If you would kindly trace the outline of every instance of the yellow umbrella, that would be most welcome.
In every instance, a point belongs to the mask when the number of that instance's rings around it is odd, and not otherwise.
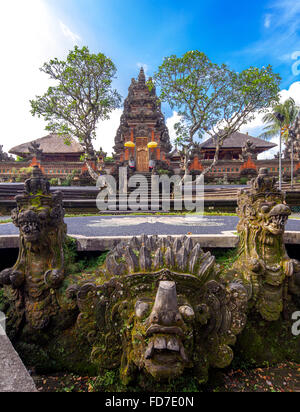
[[[157,148],[158,144],[157,142],[151,142],[147,144],[148,148],[152,149],[153,148]]]
[[[135,147],[135,143],[131,141],[129,141],[125,143],[124,146],[128,148],[134,148]]]

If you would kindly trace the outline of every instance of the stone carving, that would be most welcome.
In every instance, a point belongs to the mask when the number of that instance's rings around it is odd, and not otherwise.
[[[239,156],[240,160],[244,162],[248,160],[249,157],[256,161],[257,157],[257,149],[255,144],[249,139],[245,142],[244,148],[243,146],[242,150],[242,154]]]
[[[283,237],[286,223],[291,212],[285,201],[284,193],[279,191],[276,186],[276,179],[268,175],[268,169],[262,168],[259,172],[259,176],[251,181],[251,190],[242,190],[239,195],[237,212],[240,219],[237,227],[240,237],[240,248],[237,260],[228,275],[240,278],[247,289],[250,308],[254,306],[265,320],[272,321],[278,320],[286,305],[289,292],[296,294],[300,293],[299,282],[300,263],[288,257],[285,247]]]
[[[142,125],[137,125],[137,126],[134,130],[134,136],[137,137],[150,137],[151,135],[151,129],[149,128],[145,125],[141,124]]]
[[[193,244],[192,240],[186,237],[179,239],[159,239],[155,236],[143,236],[141,240],[133,238],[130,243],[123,242],[110,252],[102,269],[102,278],[106,279],[104,283],[94,282],[86,283],[78,289],[72,286],[67,292],[76,296],[80,313],[76,322],[82,334],[86,334],[92,345],[91,360],[101,369],[119,366],[122,380],[126,383],[134,377],[136,371],[144,371],[158,380],[172,378],[181,375],[186,368],[192,368],[200,381],[206,380],[209,366],[222,368],[228,366],[234,357],[230,346],[235,344],[237,334],[241,332],[246,322],[247,293],[244,287],[237,283],[224,284],[217,280],[218,270],[215,264],[215,258],[209,253],[204,253],[198,244]]]
[[[28,146],[29,156],[35,156],[36,158],[40,158],[42,155],[43,151],[44,150],[40,149],[40,144],[38,144],[38,143],[34,141]]]
[[[32,179],[25,181],[25,193],[16,197],[17,207],[12,213],[13,223],[20,229],[20,242],[19,255],[16,263],[12,268],[6,269],[0,273],[0,285],[5,285],[5,291],[11,298],[10,315],[13,316],[15,329],[18,330],[24,316],[31,328],[38,330],[47,326],[52,315],[59,309],[56,303],[56,291],[61,284],[64,277],[64,268],[63,245],[66,227],[63,221],[64,212],[62,206],[62,197],[60,193],[49,194],[49,184],[45,179],[36,165],[33,171]]]
[[[14,160],[12,156],[10,156],[6,153],[3,150],[3,145],[0,145],[0,162],[11,161],[13,161]]]
[[[166,154],[170,152],[171,148],[169,133],[165,123],[165,119],[161,109],[161,105],[156,96],[155,87],[152,87],[150,91],[146,81],[144,70],[141,68],[137,81],[133,78],[128,91],[128,95],[124,103],[124,110],[120,121],[120,125],[116,133],[114,149],[118,161],[124,157],[124,142],[131,140],[131,130],[134,130],[134,137],[146,137],[151,138],[151,131],[153,130],[156,136],[161,136],[160,147],[161,152]],[[139,127],[144,128],[143,133],[137,130]],[[148,80],[151,84],[151,79]]]
[[[63,249],[66,231],[61,193],[50,193],[48,184],[36,165],[30,180],[26,181],[24,193],[16,198],[17,206],[12,215],[14,224],[20,229],[20,251],[16,265],[0,273],[0,284],[3,288],[4,301],[0,298],[0,310],[5,310],[9,335],[22,355],[29,358],[30,365],[43,361],[46,368],[52,366],[77,372],[89,372],[101,374],[108,369],[119,369],[122,382],[126,385],[137,376],[145,375],[149,382],[174,379],[189,370],[202,383],[207,381],[209,368],[226,368],[233,359],[233,348],[240,333],[240,341],[250,324],[257,323],[256,310],[267,321],[277,321],[293,296],[300,297],[300,263],[288,257],[283,242],[284,226],[290,213],[282,192],[277,190],[274,178],[270,177],[266,169],[261,169],[257,178],[252,180],[251,189],[241,191],[238,202],[240,245],[238,258],[230,270],[222,273],[210,252],[205,253],[197,242],[185,236],[179,238],[144,236],[119,243],[107,256],[104,264],[96,270],[86,273],[73,272],[66,276]]]

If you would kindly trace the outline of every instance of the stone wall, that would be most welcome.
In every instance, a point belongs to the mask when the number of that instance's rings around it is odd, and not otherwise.
[[[271,159],[255,160],[248,158],[249,159],[245,162],[238,160],[221,160],[206,175],[206,180],[213,181],[211,180],[223,179],[226,173],[229,182],[232,181],[237,180],[245,176],[256,175],[259,169],[263,167],[268,169],[269,174],[277,178],[279,169],[278,159]],[[211,164],[211,161],[204,160],[200,160],[196,156],[191,163],[190,170],[198,171],[200,172]],[[291,174],[291,161],[282,159],[282,169],[283,175],[287,178],[289,178]],[[300,172],[300,162],[295,162],[294,167],[294,176],[296,179]]]

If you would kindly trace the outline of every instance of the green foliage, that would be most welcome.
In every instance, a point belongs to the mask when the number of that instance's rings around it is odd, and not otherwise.
[[[185,376],[181,376],[168,382],[160,382],[154,381],[154,379],[141,373],[138,378],[138,384],[135,382],[126,386],[120,381],[120,374],[118,369],[115,370],[107,371],[95,379],[90,380],[89,387],[91,392],[142,392],[146,391],[161,392],[197,392],[201,391],[201,387],[194,376],[192,374],[188,374]]]
[[[103,252],[97,257],[93,257],[85,258],[77,262],[76,267],[77,265],[77,271],[81,272],[84,271],[93,271],[102,266],[106,258],[108,252]]]
[[[78,273],[85,271],[94,271],[101,266],[102,266],[106,258],[108,252],[104,252],[99,254],[99,256],[93,257],[86,257],[80,260],[78,258],[77,247],[77,243],[75,239],[68,236],[67,235],[64,246],[65,270],[66,272],[71,274]]]
[[[0,220],[0,224],[11,223],[12,221],[12,219],[8,218],[10,219],[5,219],[1,220],[3,219]]]
[[[248,178],[246,177],[241,177],[239,183],[243,185],[246,185],[248,181]]]
[[[50,185],[53,186],[57,186],[58,184],[58,178],[51,178],[49,181]]]
[[[281,127],[285,127],[288,132],[283,135],[286,141],[289,136],[288,131],[295,122],[300,110],[300,107],[296,105],[295,101],[291,97],[283,103],[277,103],[272,106],[272,110],[263,117],[263,122],[269,124],[264,128],[264,132],[259,136],[268,140],[280,133]],[[280,113],[283,117],[283,122],[281,123],[276,116],[277,113]]]
[[[113,157],[105,157],[104,161],[107,162],[113,162],[114,158],[113,160]]]
[[[80,156],[80,160],[81,162],[85,162],[87,160],[87,156],[88,155],[84,154]]]
[[[36,99],[30,101],[32,109],[31,112],[33,116],[43,116],[48,123],[47,129],[63,136],[65,144],[69,144],[67,136],[73,136],[79,140],[83,145],[87,154],[90,155],[94,154],[92,142],[96,135],[96,127],[98,120],[103,120],[108,119],[111,111],[120,106],[121,97],[116,90],[112,88],[112,81],[115,77],[116,72],[116,68],[113,62],[107,57],[101,53],[96,54],[90,53],[88,47],[80,48],[76,45],[74,49],[70,51],[65,61],[61,61],[56,58],[44,64],[40,70],[48,75],[52,79],[56,81],[57,85],[48,88],[47,92],[42,96],[36,96]]]
[[[18,156],[16,158],[16,162],[23,162],[27,160],[22,157]]]
[[[224,271],[228,270],[238,258],[238,251],[235,247],[234,249],[215,249],[213,253],[215,255],[216,259],[216,263],[220,265],[221,270]]]
[[[67,236],[64,243],[64,260],[65,270],[68,271],[73,272],[74,266],[77,255],[77,243],[75,239],[68,236]]]
[[[170,107],[178,112],[180,120],[175,126],[177,137],[177,143],[184,148],[188,160],[191,151],[197,144],[196,138],[202,138],[205,133],[209,134],[214,140],[216,145],[216,155],[212,165],[203,172],[205,173],[217,162],[219,149],[228,136],[253,119],[256,112],[260,113],[266,110],[270,105],[278,100],[280,78],[278,74],[273,73],[271,66],[261,68],[251,67],[239,73],[234,71],[224,64],[220,65],[211,62],[204,53],[196,50],[187,52],[181,58],[174,55],[165,58],[154,77],[155,82],[161,89],[160,100],[168,103]]]
[[[235,357],[232,364],[232,368],[249,369],[259,367],[267,367],[283,362],[290,361],[299,363],[300,359],[299,344],[299,339],[291,334],[291,321],[286,321],[280,320],[273,322],[266,321],[253,314],[248,314],[248,321],[244,330],[239,337],[235,350]]]
[[[158,170],[157,171],[158,175],[169,175],[170,173],[170,171],[165,169],[160,169]]]
[[[33,168],[31,167],[24,167],[18,170],[20,171],[20,172],[28,175],[32,175],[31,174],[33,170]]]
[[[97,377],[97,379],[96,380],[91,382],[91,387],[93,391],[97,391],[100,389],[104,391],[106,391],[114,385],[120,385],[119,378],[118,374],[119,375],[118,371],[107,371],[106,373],[101,376]]]
[[[72,183],[75,176],[80,173],[80,171],[75,169],[74,169],[71,173],[67,175],[67,176],[62,183],[62,186],[71,186]]]

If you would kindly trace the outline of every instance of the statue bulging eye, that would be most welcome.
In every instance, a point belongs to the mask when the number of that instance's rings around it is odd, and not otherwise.
[[[270,211],[270,207],[266,205],[264,205],[264,207],[263,205],[261,209],[263,213],[268,213]]]
[[[194,311],[191,306],[187,305],[184,305],[179,307],[179,311],[183,318],[187,320],[193,320],[195,318],[195,314]]]
[[[138,318],[142,318],[148,313],[150,308],[150,304],[146,302],[140,301],[138,301],[135,306],[135,313]]]

